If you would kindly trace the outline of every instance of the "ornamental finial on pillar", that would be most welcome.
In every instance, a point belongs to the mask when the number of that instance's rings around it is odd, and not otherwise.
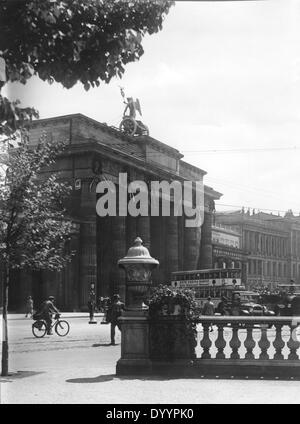
[[[152,269],[156,268],[159,264],[159,261],[151,257],[148,249],[142,245],[142,241],[140,237],[137,237],[134,242],[133,246],[129,248],[126,256],[118,261],[118,266],[124,269],[126,273],[126,295],[125,304],[127,310],[144,310],[145,306],[143,302],[148,296],[149,290],[152,282],[151,279]]]

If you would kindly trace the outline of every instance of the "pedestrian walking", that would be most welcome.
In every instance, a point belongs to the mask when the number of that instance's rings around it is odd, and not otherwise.
[[[114,294],[116,295],[113,295],[112,301],[107,311],[107,322],[111,323],[110,335],[111,339],[111,345],[115,345],[115,331],[116,325],[121,332],[121,329],[120,324],[118,320],[121,315],[122,315],[122,311],[124,310],[125,306],[123,302],[121,302],[120,297],[118,294]]]
[[[214,305],[212,301],[211,302],[211,297],[208,297],[207,300],[204,305],[202,311],[202,315],[209,316],[214,316]],[[211,323],[210,328],[210,332],[214,331],[213,330],[213,327]]]
[[[96,321],[94,319],[94,315],[96,304],[96,296],[94,291],[92,289],[90,292],[88,303],[89,314],[90,318],[89,323],[96,323]]]
[[[98,306],[99,304],[98,309],[101,314],[102,313],[104,312],[104,298],[101,296],[98,301]]]
[[[29,296],[27,297],[26,306],[26,312],[25,317],[27,318],[29,314],[30,318],[34,317],[33,316],[33,300],[31,296]]]

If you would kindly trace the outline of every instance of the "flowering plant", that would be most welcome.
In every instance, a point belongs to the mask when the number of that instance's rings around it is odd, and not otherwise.
[[[149,310],[150,316],[159,315],[177,315],[192,316],[194,311],[196,307],[194,296],[194,292],[190,290],[184,289],[175,289],[169,286],[165,285],[161,285],[152,289],[149,301]]]

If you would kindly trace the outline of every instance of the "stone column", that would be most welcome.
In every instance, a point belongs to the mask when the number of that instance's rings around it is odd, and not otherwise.
[[[167,271],[167,281],[171,281],[171,272],[178,271],[178,263],[179,259],[178,255],[179,251],[178,244],[179,239],[178,234],[178,216],[171,216],[166,218],[167,228],[167,233],[165,241],[166,243],[166,252],[167,254],[166,259],[166,263],[165,263]]]
[[[183,252],[184,260],[184,270],[190,270],[197,269],[199,265],[200,252],[201,236],[201,227],[190,228],[184,227],[184,254]]]
[[[96,225],[93,221],[91,222],[80,223],[80,271],[79,275],[80,285],[80,309],[87,310],[87,304],[89,295],[90,285],[91,282],[96,282],[97,277],[96,266]]]
[[[111,270],[110,275],[110,286],[112,293],[110,294],[119,294],[122,300],[125,298],[125,277],[124,273],[120,270],[118,266],[118,262],[119,258],[124,256],[126,252],[126,217],[118,216],[112,218],[111,237],[112,253],[110,266]]]
[[[154,257],[159,257],[161,266],[155,269],[152,276],[153,284],[155,286],[165,282],[164,266],[165,250],[165,246],[163,242],[165,239],[165,233],[164,235],[165,227],[163,224],[163,219],[168,219],[167,217],[155,216],[150,217],[151,223],[150,227],[151,231],[151,251]]]
[[[252,231],[250,232],[251,246],[251,252],[254,252],[255,250],[255,235],[254,231]]]
[[[125,311],[123,315],[120,319],[121,327],[121,358],[117,361],[116,372],[119,375],[128,375],[151,372],[152,366],[150,358],[148,309],[143,301],[147,298],[151,282],[151,277],[152,269],[158,266],[159,262],[151,257],[147,248],[142,245],[142,240],[138,238],[134,241],[134,246],[129,249],[126,256],[118,261],[119,266],[126,272],[126,284]]]
[[[66,286],[66,292],[65,290],[66,298],[66,304],[67,310],[74,311],[79,311],[79,292],[80,288],[79,271],[79,253],[80,249],[79,234],[73,234],[71,240],[70,239],[69,251],[76,251],[75,255],[72,259],[72,261],[67,267]],[[79,225],[78,230],[79,232]]]
[[[97,276],[98,274],[97,283],[97,297],[106,297],[111,295],[110,281],[111,263],[111,257],[112,241],[111,243],[112,223],[113,217],[108,216],[102,217],[97,216]]]
[[[209,210],[204,213],[204,221],[202,227],[201,243],[200,258],[200,268],[203,269],[207,269],[212,268],[212,214]]]
[[[88,295],[89,297],[90,282],[97,282],[97,265],[96,242],[96,193],[90,185],[92,180],[87,179],[82,181],[81,186],[81,200],[79,214],[81,219],[80,228],[80,268],[79,272],[80,288],[80,309],[87,309]]]

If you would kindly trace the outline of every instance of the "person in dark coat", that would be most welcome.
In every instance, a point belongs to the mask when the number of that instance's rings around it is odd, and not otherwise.
[[[38,314],[40,318],[45,320],[47,328],[47,334],[50,335],[52,334],[51,326],[52,324],[52,314],[59,314],[59,310],[54,306],[55,299],[53,296],[49,296],[48,299],[43,302],[40,309]]]
[[[217,312],[221,314],[222,315],[226,315],[227,301],[227,300],[225,296],[222,296],[220,301],[217,307]]]
[[[202,311],[202,315],[211,316],[215,315],[214,314],[214,304],[211,300],[211,297],[208,297],[207,300],[204,305]]]
[[[94,318],[94,315],[96,303],[96,296],[94,291],[92,289],[90,292],[88,303],[88,307],[89,311],[90,320],[91,322]]]
[[[111,338],[111,345],[115,345],[115,331],[116,325],[121,332],[120,322],[119,324],[118,318],[121,316],[125,306],[123,302],[121,302],[119,294],[115,294],[112,299],[112,302],[109,307],[107,313],[107,319],[111,324],[110,334]]]
[[[215,309],[214,307],[214,303],[211,301],[211,297],[208,297],[207,300],[204,305],[202,311],[202,315],[209,316],[214,316]],[[210,332],[212,332],[213,331],[213,327],[211,323],[210,328]]]

